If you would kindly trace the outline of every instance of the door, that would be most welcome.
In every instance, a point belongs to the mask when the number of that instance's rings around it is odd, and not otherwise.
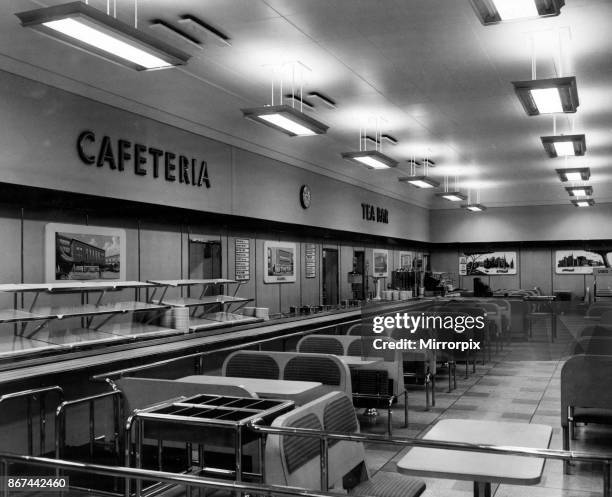
[[[364,300],[366,288],[365,287],[365,251],[355,251],[354,254],[353,266],[354,280],[352,287],[353,299]]]
[[[338,249],[329,249],[323,248],[323,276],[322,280],[323,290],[323,305],[335,305],[339,303],[339,274],[338,253]]]
[[[189,279],[210,279],[221,278],[222,270],[222,257],[221,242],[218,240],[204,240],[195,238],[189,240]],[[215,294],[218,290],[211,286],[207,290],[206,294]]]

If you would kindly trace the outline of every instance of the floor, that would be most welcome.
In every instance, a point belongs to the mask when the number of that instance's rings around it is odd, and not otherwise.
[[[394,409],[394,436],[414,437],[423,435],[433,423],[445,418],[462,419],[480,419],[544,424],[554,427],[551,448],[562,449],[562,438],[560,422],[560,376],[563,360],[577,328],[582,325],[582,318],[559,316],[557,340],[552,345],[547,339],[546,323],[536,326],[530,341],[514,341],[492,356],[491,363],[477,365],[476,373],[464,378],[465,369],[459,366],[457,370],[457,389],[447,394],[448,385],[443,373],[436,387],[436,406],[425,412],[425,396],[418,386],[411,387],[409,394],[409,428],[401,428],[403,408]],[[602,495],[603,480],[600,466],[584,463],[573,465],[570,475],[564,475],[561,461],[547,460],[541,482],[538,486],[494,485],[491,494],[496,497],[593,497]],[[612,447],[612,431],[600,426],[590,426],[577,429],[577,440],[573,441],[572,449],[600,451]],[[399,450],[393,447],[370,444],[367,448],[368,464],[371,471],[396,472],[396,462],[411,448]],[[427,488],[423,497],[465,497],[473,495],[472,482],[425,478]],[[378,418],[360,417],[363,432],[384,433],[386,414],[381,412]]]

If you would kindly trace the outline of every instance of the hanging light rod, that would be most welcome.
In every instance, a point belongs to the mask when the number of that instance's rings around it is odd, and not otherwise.
[[[145,70],[162,69],[185,64],[191,56],[122,22],[79,1],[59,5],[17,13],[23,27],[28,27],[69,45],[108,60],[140,71]]]
[[[569,195],[572,196],[580,197],[589,196],[593,194],[593,188],[590,186],[577,186],[573,187],[567,187],[565,188]]]
[[[303,98],[301,98],[299,94],[289,93],[284,95],[285,99],[291,100],[298,104],[299,104],[309,109],[313,109],[316,107],[311,103]]]
[[[590,207],[594,205],[595,204],[595,200],[591,198],[587,199],[579,199],[581,200],[572,199],[571,202],[575,207]]]
[[[440,183],[427,176],[405,176],[398,178],[398,181],[408,183],[417,188],[426,189],[439,187]]]
[[[495,24],[506,21],[528,18],[556,16],[560,14],[561,9],[565,4],[565,0],[471,0],[472,5],[482,24],[487,25]]]
[[[577,91],[576,80],[574,76],[566,77],[520,81],[516,81],[512,83],[516,93],[527,114],[533,116],[541,114],[558,113],[575,113],[579,104],[579,100]]]
[[[376,150],[363,150],[365,151],[341,153],[342,158],[350,161],[359,163],[366,166],[371,169],[385,169],[397,167],[398,162],[390,157]]]
[[[456,202],[460,201],[467,200],[468,196],[458,191],[451,191],[447,192],[443,192],[434,194],[438,197],[444,198],[444,199],[452,202]]]
[[[590,168],[587,167],[583,168],[574,168],[560,169],[556,169],[557,174],[562,182],[575,181],[588,181],[590,178]]]
[[[541,137],[542,144],[546,152],[550,158],[555,158],[561,156],[583,156],[586,151],[586,143],[584,134],[580,134],[578,135],[561,135],[545,136]]]
[[[487,209],[483,204],[477,203],[474,203],[470,204],[462,205],[462,207],[471,212],[481,212]]]
[[[309,136],[321,134],[325,134],[329,127],[311,117],[288,105],[273,105],[253,108],[241,109],[244,117],[253,121],[261,123],[292,136]]]

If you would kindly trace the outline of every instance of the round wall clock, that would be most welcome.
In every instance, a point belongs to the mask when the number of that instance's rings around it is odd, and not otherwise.
[[[310,188],[308,185],[302,185],[300,191],[300,201],[301,205],[304,209],[308,209],[310,207],[311,203],[312,196]]]

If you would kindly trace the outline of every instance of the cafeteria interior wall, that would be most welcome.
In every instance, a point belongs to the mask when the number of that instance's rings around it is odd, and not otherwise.
[[[567,240],[612,240],[612,203],[605,204],[597,204],[592,208],[577,208],[570,204],[490,208],[483,212],[471,213],[463,209],[431,210],[430,215],[430,242],[435,244],[442,243],[453,244],[466,243],[516,242],[531,241],[529,242]]]
[[[11,123],[0,137],[3,154],[0,158],[0,182],[101,196],[215,213],[240,216],[424,242],[429,239],[429,210],[341,181],[250,152],[129,112],[18,76],[0,71],[0,108],[4,120]],[[108,160],[99,167],[84,164],[79,158],[76,145],[79,133],[89,129],[97,136],[94,143],[85,142],[86,154],[96,155],[100,152],[103,137],[108,135],[114,156],[118,162],[118,139],[195,159],[206,160],[211,188],[188,185],[177,181],[166,181],[163,163],[158,178],[154,177],[150,153],[144,154],[146,175],[135,174],[133,147],[126,151],[132,156],[123,169],[110,167]],[[363,220],[362,203],[389,210],[389,223]],[[308,184],[312,192],[312,206],[302,210],[299,199],[300,186]]]

